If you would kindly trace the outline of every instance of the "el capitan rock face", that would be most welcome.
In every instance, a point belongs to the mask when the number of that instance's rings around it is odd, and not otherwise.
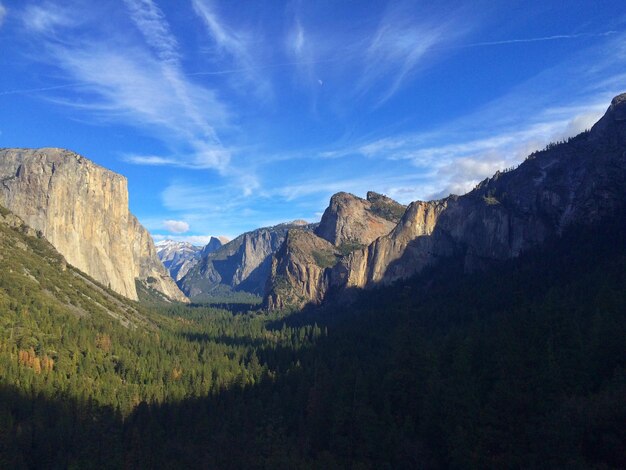
[[[129,211],[128,202],[127,180],[122,176],[99,166],[74,152],[53,148],[37,149],[0,149],[0,203],[20,217],[30,226],[42,232],[43,236],[74,266],[115,291],[131,299],[137,300],[136,280],[142,282],[173,300],[187,301],[158,259],[153,242],[149,234]]]

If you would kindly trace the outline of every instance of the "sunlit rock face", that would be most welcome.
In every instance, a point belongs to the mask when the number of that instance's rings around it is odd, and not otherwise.
[[[462,196],[454,196],[438,201],[412,203],[397,226],[390,233],[375,240],[369,245],[343,258],[333,270],[330,283],[338,287],[370,287],[408,277],[443,258],[454,255],[462,257],[466,271],[479,269],[489,262],[518,256],[522,252],[545,241],[547,237],[558,235],[568,226],[591,223],[624,207],[626,190],[626,93],[615,98],[604,116],[591,130],[563,143],[549,146],[546,150],[532,154],[515,170],[496,174],[482,182],[472,191]]]
[[[397,279],[407,277],[430,262],[429,258],[434,251],[434,240],[431,236],[439,218],[447,206],[447,200],[428,202],[415,202],[410,205],[400,221],[390,233],[375,240],[369,245],[353,252],[342,258],[339,264],[333,268],[332,278],[333,284],[344,287],[366,287],[381,282],[390,282]],[[440,251],[447,254],[449,250],[442,247]]]
[[[50,243],[74,266],[115,291],[131,299],[137,300],[136,280],[142,282],[173,300],[187,301],[158,259],[153,241],[149,234],[128,210],[127,178],[99,166],[82,156],[67,150],[52,148],[36,149],[0,149],[0,203],[23,219],[28,225],[41,232]]]
[[[332,269],[342,257],[352,252],[357,252],[377,239],[393,230],[406,208],[390,198],[373,192],[367,193],[367,199],[363,199],[348,193],[341,192],[332,196],[319,224],[314,233],[297,230],[290,230],[281,248],[272,258],[272,266],[266,286],[265,306],[270,309],[284,308],[289,306],[300,307],[309,304],[320,304],[325,297],[330,285]]]
[[[401,215],[404,211],[404,207],[391,199],[373,192],[368,193],[368,199],[362,199],[349,193],[341,192],[332,196],[328,207],[325,211],[319,225],[314,233],[337,247],[349,245],[368,245],[377,238],[390,232],[395,226],[398,221],[393,209],[399,209]],[[388,208],[387,212],[382,211]]]

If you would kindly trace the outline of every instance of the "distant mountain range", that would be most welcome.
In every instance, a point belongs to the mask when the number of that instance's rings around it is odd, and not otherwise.
[[[174,280],[178,281],[183,278],[192,267],[196,265],[201,258],[219,249],[223,244],[228,242],[228,239],[224,237],[211,237],[209,242],[204,247],[200,247],[187,242],[176,241],[167,239],[156,243],[157,255]]]
[[[343,192],[334,195],[319,224],[296,221],[246,232],[227,243],[214,237],[204,248],[169,240],[154,245],[148,233],[129,212],[126,179],[74,153],[59,149],[0,149],[0,204],[22,218],[27,225],[40,232],[71,264],[127,298],[137,299],[137,283],[172,300],[200,299],[238,291],[263,297],[266,308],[273,309],[322,303],[331,292],[345,299],[347,291],[385,285],[411,276],[451,256],[462,256],[465,272],[486,268],[493,262],[515,257],[575,224],[590,224],[623,206],[626,189],[626,93],[614,98],[605,115],[588,131],[529,156],[517,169],[497,173],[467,194],[434,201],[415,201],[407,207],[381,194],[369,192],[365,199]]]

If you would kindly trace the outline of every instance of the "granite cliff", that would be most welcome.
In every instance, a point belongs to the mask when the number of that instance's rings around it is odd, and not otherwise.
[[[516,170],[496,174],[480,183],[474,190],[463,196],[454,196],[438,201],[412,203],[399,224],[393,231],[365,248],[356,251],[342,260],[333,272],[332,283],[339,287],[367,287],[408,277],[440,259],[454,255],[462,256],[466,272],[481,269],[493,261],[514,257],[552,236],[558,236],[571,224],[590,224],[614,212],[625,203],[626,185],[626,94],[615,97],[605,115],[590,130],[559,144],[551,144],[544,151],[532,153]]]
[[[390,232],[395,226],[406,208],[388,197],[372,192],[368,192],[367,199],[362,199],[349,193],[341,192],[332,196],[328,207],[325,211],[319,225],[315,231],[316,235],[345,251],[350,251],[356,247],[368,245],[377,238]]]
[[[18,305],[24,305],[24,313],[28,312],[30,307],[39,308],[43,305],[48,313],[68,313],[79,318],[107,316],[129,329],[154,330],[156,326],[139,305],[100,285],[83,272],[68,264],[63,256],[43,237],[42,233],[26,225],[23,220],[0,205],[0,260],[2,267],[0,274],[0,300],[3,306],[3,320]],[[31,323],[38,323],[35,319],[40,317],[28,315]],[[16,331],[24,328],[15,327]]]
[[[290,229],[280,249],[271,259],[271,269],[267,281],[266,290],[267,294],[264,299],[264,306],[269,309],[279,309],[290,306],[299,306],[310,302],[319,303],[323,300],[329,285],[329,268],[335,264],[339,255],[339,251],[334,245],[310,232],[294,229]]]
[[[588,225],[619,210],[625,204],[626,184],[626,93],[614,98],[606,113],[590,130],[561,143],[549,145],[545,150],[532,153],[517,169],[497,173],[463,196],[451,196],[441,200],[412,202],[391,230],[371,217],[371,209],[361,201],[354,204],[354,197],[343,193],[334,196],[315,233],[339,248],[349,242],[351,250],[339,250],[338,262],[327,268],[323,276],[302,266],[294,269],[294,258],[310,264],[310,259],[291,255],[294,243],[277,252],[272,272],[281,282],[269,281],[265,304],[270,308],[283,307],[290,302],[300,305],[308,302],[319,303],[329,290],[343,291],[347,288],[368,288],[413,276],[427,266],[453,256],[461,257],[466,271],[482,269],[495,261],[514,257],[551,237],[560,235],[567,227],[577,224]],[[289,282],[292,293],[288,295],[285,279]],[[318,291],[311,291],[310,286],[318,286]],[[347,210],[345,201],[351,201]]]
[[[273,256],[272,267],[266,287],[264,305],[271,309],[292,305],[299,306],[309,303],[320,303],[324,298],[329,287],[331,278],[331,269],[341,257],[367,246],[377,239],[393,230],[406,208],[392,199],[374,192],[367,192],[367,200],[348,193],[341,192],[332,196],[319,224],[313,233],[301,233],[295,230],[290,230],[285,242],[279,251]]]
[[[126,178],[99,166],[82,156],[67,150],[52,148],[36,149],[0,149],[0,203],[25,221],[27,225],[40,232],[65,258],[69,263],[115,291],[133,300],[137,299],[136,280],[164,295],[169,299],[183,302],[187,301],[158,259],[153,242],[149,234],[129,211],[127,184]]]

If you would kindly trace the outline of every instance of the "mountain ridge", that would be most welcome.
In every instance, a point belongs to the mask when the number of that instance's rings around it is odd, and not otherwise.
[[[257,229],[242,234],[210,253],[204,253],[198,262],[177,282],[183,292],[191,298],[215,294],[221,295],[226,292],[241,291],[261,296],[264,295],[268,275],[271,269],[271,255],[279,249],[287,233],[290,228],[298,228],[306,230],[313,230],[316,224],[309,224],[304,221],[295,221]]]
[[[518,256],[522,252],[541,243],[553,234],[559,235],[570,224],[584,221],[588,224],[613,212],[624,205],[623,195],[626,191],[626,93],[615,97],[604,115],[590,130],[559,144],[552,144],[542,151],[533,153],[515,169],[497,173],[478,184],[475,189],[462,196],[453,195],[436,201],[416,201],[410,204],[395,227],[387,233],[377,237],[365,246],[357,246],[338,257],[336,264],[326,267],[323,275],[316,273],[314,277],[328,280],[319,287],[323,293],[358,288],[369,288],[407,278],[442,259],[461,254],[466,272],[484,268],[492,262]],[[307,303],[318,303],[326,296],[314,291],[311,295],[299,296],[294,306],[301,307]],[[272,309],[286,304],[278,300],[276,290],[271,288],[265,294],[265,305]],[[342,222],[340,233],[347,233],[355,226],[363,225],[351,212]],[[293,270],[303,274],[304,278],[292,280],[292,289],[304,293],[298,286],[311,284],[305,269]],[[341,212],[338,202],[347,197],[345,192],[332,197],[328,211]],[[332,231],[316,230],[315,234],[334,241],[340,239]],[[289,254],[283,250],[277,253],[289,258]],[[268,286],[281,284],[270,280]],[[279,258],[274,264],[282,265]]]

